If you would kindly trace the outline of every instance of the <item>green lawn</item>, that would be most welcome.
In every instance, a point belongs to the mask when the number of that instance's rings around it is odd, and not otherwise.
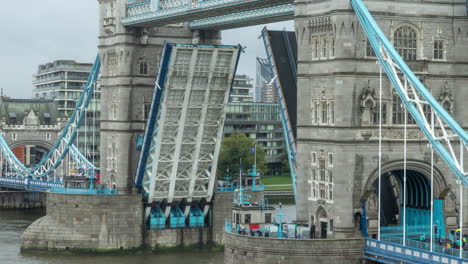
[[[270,185],[287,184],[292,184],[292,182],[291,177],[287,176],[271,176],[269,177],[265,177],[261,178],[261,182],[265,185]]]

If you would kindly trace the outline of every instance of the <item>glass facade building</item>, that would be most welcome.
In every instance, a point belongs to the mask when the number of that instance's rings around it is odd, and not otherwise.
[[[89,63],[81,63],[71,60],[58,60],[53,62],[39,65],[37,73],[33,75],[33,99],[48,99],[52,100],[57,104],[59,113],[64,116],[68,117],[73,113],[77,100],[79,100],[93,65]],[[100,98],[101,98],[99,86],[97,84],[94,96],[87,110],[86,117],[79,131],[77,145],[81,152],[92,162],[98,167],[100,158],[99,150],[100,142]]]
[[[252,102],[248,103],[228,103],[224,131],[224,136],[227,137],[233,134],[242,133],[249,137],[254,139],[256,143],[264,149],[266,153],[266,157],[270,173],[274,173],[280,171],[282,166],[282,161],[286,159],[287,152],[285,148],[284,139],[279,107],[277,103],[257,103]]]
[[[252,84],[253,79],[246,75],[236,75],[233,84],[232,90],[230,94],[229,102],[254,102],[255,95],[254,94],[254,87]]]

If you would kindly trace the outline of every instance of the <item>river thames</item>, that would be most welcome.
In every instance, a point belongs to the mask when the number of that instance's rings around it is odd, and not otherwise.
[[[177,264],[223,264],[223,253],[219,251],[209,251],[186,253],[169,253],[165,254],[141,253],[134,253],[123,255],[85,255],[83,254],[75,255],[64,253],[20,253],[20,238],[23,231],[34,221],[45,213],[45,211],[37,210],[0,210],[0,264],[65,264],[80,264],[84,263],[89,264],[140,264],[154,263]]]

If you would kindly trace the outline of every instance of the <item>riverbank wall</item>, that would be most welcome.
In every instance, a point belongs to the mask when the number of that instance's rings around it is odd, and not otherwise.
[[[365,238],[345,239],[329,239],[325,240],[311,239],[304,240],[298,239],[284,239],[256,237],[227,233],[225,235],[225,264],[265,264],[269,263],[282,264],[307,264],[311,263],[318,264],[359,264],[364,263],[364,259],[363,249],[365,245]]]
[[[46,193],[32,192],[12,190],[0,190],[0,209],[26,209],[41,208],[45,207],[46,199]]]

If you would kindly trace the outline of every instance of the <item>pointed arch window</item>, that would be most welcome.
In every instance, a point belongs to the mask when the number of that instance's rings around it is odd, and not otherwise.
[[[408,25],[404,25],[397,28],[394,33],[394,46],[397,51],[404,60],[409,61],[413,61],[417,59],[417,55],[418,37],[417,31],[412,27]]]

